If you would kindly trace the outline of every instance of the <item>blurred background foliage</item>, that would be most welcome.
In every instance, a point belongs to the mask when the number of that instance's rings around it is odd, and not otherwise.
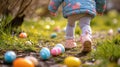
[[[39,17],[48,15],[49,12],[47,8],[48,6],[48,4],[50,0],[0,0],[0,11],[1,9],[0,14],[10,14],[14,16],[15,15],[19,12],[22,11],[22,13],[26,15],[26,16],[32,18],[30,17],[34,17],[38,16]],[[107,2],[107,10],[105,11],[113,10],[114,9],[118,11],[119,13],[120,9],[119,4],[120,4],[120,0],[106,0]]]
[[[6,14],[11,14],[13,16],[17,14],[17,13],[21,11],[21,13],[25,14],[28,18],[29,16],[29,18],[38,16],[39,17],[48,15],[49,12],[47,8],[48,6],[49,0],[0,0],[0,14],[3,14],[1,15]],[[120,11],[120,6],[119,8],[120,0],[107,0],[107,10],[105,11],[108,11],[114,9],[118,11]]]
[[[15,30],[19,28],[20,28],[24,21],[25,20],[31,20],[31,19],[35,21],[37,21],[41,19],[43,17],[50,17],[48,9],[48,5],[50,0],[0,0],[0,29],[4,31],[10,31],[10,32]],[[119,6],[120,0],[106,0],[107,2],[107,7],[105,13],[107,15],[111,17],[115,17],[120,11],[120,7]],[[107,25],[111,26],[110,20],[106,20],[105,23],[105,25]],[[62,10],[60,6],[60,10],[59,8],[58,13],[62,15],[62,13],[60,11]],[[112,20],[115,22],[116,22],[116,19]],[[91,23],[94,25],[95,25],[95,23]]]

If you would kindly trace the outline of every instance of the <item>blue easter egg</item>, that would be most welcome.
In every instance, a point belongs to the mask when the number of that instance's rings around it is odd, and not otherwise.
[[[50,51],[47,47],[44,47],[40,50],[42,51],[46,51],[50,56]]]
[[[52,33],[51,36],[51,38],[53,38],[57,37],[57,34],[56,33]]]
[[[49,59],[50,57],[50,50],[47,48],[45,47],[40,50],[40,55],[43,60]]]
[[[11,51],[7,51],[4,56],[4,58],[7,63],[11,63],[16,59],[16,55],[15,52]]]
[[[60,47],[62,51],[63,54],[65,51],[65,49],[63,45],[59,43],[60,44],[58,44],[54,47]]]

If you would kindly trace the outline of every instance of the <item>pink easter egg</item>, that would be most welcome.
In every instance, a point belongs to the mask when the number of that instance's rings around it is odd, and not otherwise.
[[[51,53],[53,56],[57,56],[57,55],[61,54],[62,51],[60,47],[53,47],[55,48],[51,49]]]

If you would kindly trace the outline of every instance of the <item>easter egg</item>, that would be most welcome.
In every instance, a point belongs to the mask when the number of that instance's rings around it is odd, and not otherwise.
[[[63,54],[65,51],[65,49],[63,45],[59,43],[58,44],[57,43],[55,47],[60,47],[62,51]]]
[[[27,41],[26,40],[25,45],[31,46],[32,44],[32,42],[31,41]]]
[[[120,33],[120,28],[118,28],[118,33]]]
[[[64,64],[68,66],[66,67],[80,67],[81,63],[81,60],[80,62],[79,58],[74,57],[70,56],[66,58],[65,57]]]
[[[57,37],[57,34],[56,33],[52,33],[51,36],[51,38],[53,38]]]
[[[55,32],[60,32],[60,27],[58,26],[57,25],[54,29]]]
[[[60,47],[55,47],[51,49],[51,53],[53,56],[57,56],[57,55],[61,54],[62,51]]]
[[[45,29],[49,30],[47,29],[50,29],[50,25],[46,25],[45,28]]]
[[[65,32],[66,32],[66,26],[65,29],[64,27],[62,31]]]
[[[50,57],[50,50],[48,48],[44,47],[40,50],[40,55],[43,60],[49,59]]]
[[[38,61],[35,57],[31,56],[27,56],[24,58],[30,61],[35,65],[38,65]]]
[[[13,63],[13,67],[35,67],[33,63],[30,61],[26,59],[22,58],[17,58]]]
[[[4,56],[4,58],[7,63],[11,63],[16,59],[16,55],[15,52],[11,51],[7,51]]]
[[[111,29],[108,31],[108,35],[113,35],[113,29]]]
[[[19,35],[20,38],[26,38],[27,36],[28,35],[24,32],[21,32]]]

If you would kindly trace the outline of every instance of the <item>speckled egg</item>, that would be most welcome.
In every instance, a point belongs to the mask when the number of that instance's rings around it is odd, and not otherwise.
[[[62,51],[60,47],[55,47],[51,49],[51,54],[54,56],[56,56],[62,53]]]
[[[68,66],[66,67],[80,67],[81,63],[80,59],[76,57],[68,56],[70,57],[65,58],[64,63],[66,65]]]
[[[20,38],[26,38],[27,36],[28,35],[24,32],[21,32],[19,35]]]
[[[40,50],[40,54],[39,52],[41,58],[44,60],[49,59],[51,55],[50,52],[50,50],[48,48],[44,47]]]
[[[4,56],[4,58],[7,63],[11,63],[16,59],[16,55],[14,51],[7,51]]]
[[[65,48],[62,44],[58,43],[58,45],[57,43],[55,47],[60,47],[62,51],[63,54],[65,52]]]
[[[13,63],[13,67],[35,67],[35,65],[29,60],[22,58],[17,58]]]

